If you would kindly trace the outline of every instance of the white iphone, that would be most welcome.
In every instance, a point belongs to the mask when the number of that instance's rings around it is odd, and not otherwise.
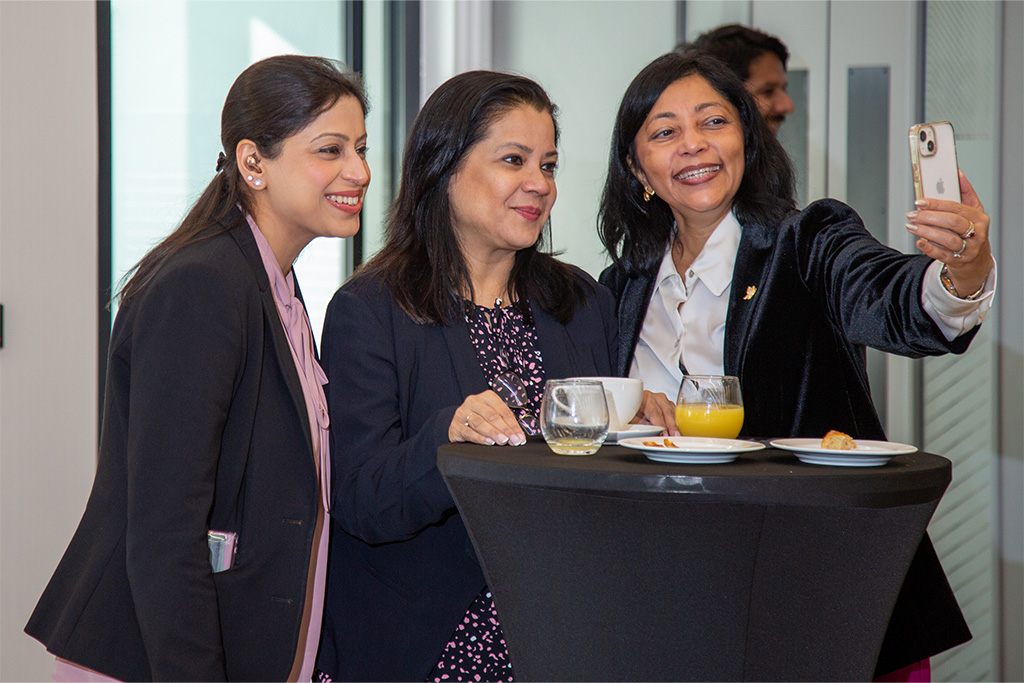
[[[912,169],[916,199],[933,198],[961,202],[953,125],[947,121],[913,125],[909,131],[909,139]]]

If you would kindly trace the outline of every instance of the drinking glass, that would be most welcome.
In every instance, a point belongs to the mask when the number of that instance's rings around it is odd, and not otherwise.
[[[549,447],[556,453],[564,455],[591,455],[599,449],[607,437],[609,417],[604,389],[601,381],[566,379],[566,380],[547,380],[542,401],[540,425],[542,434]]]
[[[737,438],[742,427],[744,418],[743,404],[738,377],[733,376],[711,375],[684,375],[676,403],[676,422],[681,434],[685,436],[724,438]]]

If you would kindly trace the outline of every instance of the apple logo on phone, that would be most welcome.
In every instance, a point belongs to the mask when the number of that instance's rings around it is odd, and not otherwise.
[[[938,194],[941,195],[945,193],[944,184],[943,180],[941,178],[937,181],[936,185],[936,189]]]

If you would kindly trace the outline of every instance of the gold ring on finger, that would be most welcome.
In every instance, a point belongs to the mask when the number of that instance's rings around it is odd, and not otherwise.
[[[957,259],[962,258],[963,253],[967,246],[967,240],[962,238],[962,244],[961,248],[957,251],[953,253],[953,257]]]
[[[960,235],[964,240],[970,239],[976,234],[976,230],[973,221],[970,221],[969,227],[966,232]]]
[[[473,414],[471,411],[469,414],[468,412],[464,420],[464,426],[469,427],[470,427],[469,421],[472,414]]]

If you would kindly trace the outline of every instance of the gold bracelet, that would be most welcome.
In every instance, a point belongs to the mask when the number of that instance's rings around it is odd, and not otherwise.
[[[958,298],[967,301],[973,301],[979,298],[982,294],[987,283],[987,277],[977,291],[968,296],[964,297],[959,294],[954,284],[948,274],[948,266],[944,264],[939,275],[941,284],[949,293]]]

